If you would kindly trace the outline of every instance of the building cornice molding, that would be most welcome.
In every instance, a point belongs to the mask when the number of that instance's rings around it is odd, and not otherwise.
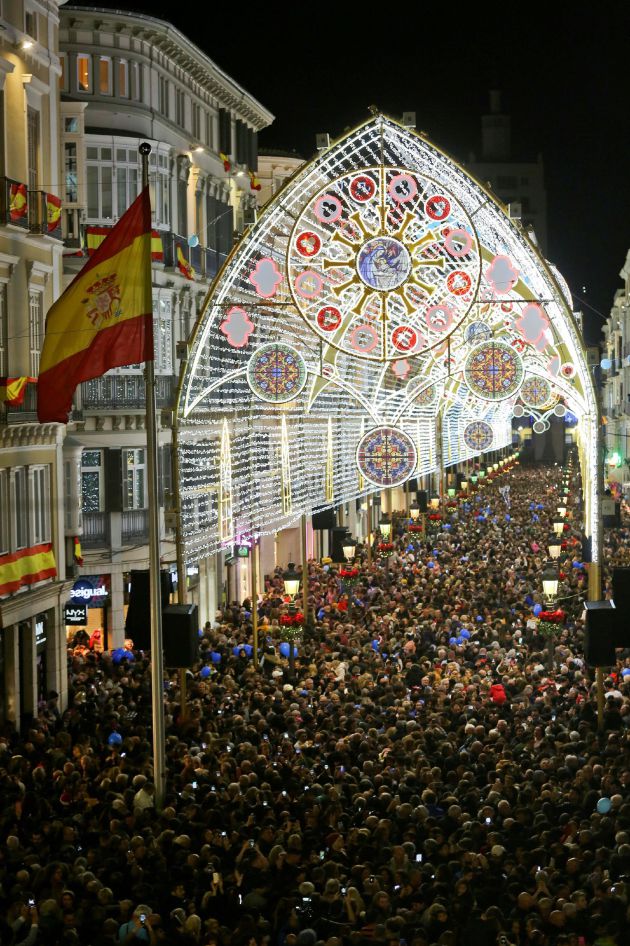
[[[123,23],[131,36],[149,43],[152,47],[170,58],[209,93],[218,99],[221,105],[231,109],[259,131],[274,121],[274,115],[222,70],[182,33],[166,21],[144,14],[119,10],[107,10],[100,8],[86,8],[78,6],[66,6],[61,12],[61,25],[73,30],[84,29],[103,31],[104,24],[108,25],[107,32],[117,33]]]

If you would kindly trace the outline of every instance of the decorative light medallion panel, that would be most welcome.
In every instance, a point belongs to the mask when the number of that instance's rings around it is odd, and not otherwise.
[[[210,554],[243,538],[274,532],[294,522],[296,517],[435,470],[441,461],[447,466],[512,442],[512,416],[527,410],[545,430],[552,415],[568,409],[580,418],[585,436],[597,416],[592,385],[571,311],[567,285],[508,216],[504,207],[460,166],[423,137],[379,115],[346,136],[303,168],[271,201],[228,258],[198,319],[184,368],[177,413],[184,530],[188,559]]]

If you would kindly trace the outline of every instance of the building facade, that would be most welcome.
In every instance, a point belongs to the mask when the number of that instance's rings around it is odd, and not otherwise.
[[[602,411],[606,421],[604,427],[605,467],[606,477],[610,483],[623,487],[626,495],[630,492],[630,249],[619,274],[624,285],[616,291],[610,313],[603,330],[602,361]]]
[[[175,548],[171,517],[164,513],[171,503],[171,414],[181,359],[207,290],[231,250],[235,235],[254,220],[258,133],[274,117],[175,28],[161,20],[137,14],[65,6],[61,13],[60,31],[62,143],[65,254],[64,281],[69,282],[139,193],[141,174],[138,145],[145,140],[151,144],[149,174],[154,228],[152,242],[155,357],[159,435],[162,562],[175,573]],[[100,647],[110,649],[123,644],[130,571],[148,568],[148,506],[143,365],[128,365],[82,385],[76,396],[76,412],[65,442],[66,526],[82,537],[83,563],[76,592],[87,605],[86,623],[67,627],[68,642],[85,633]],[[189,574],[190,596],[200,604],[200,616],[205,620],[215,610],[221,578],[213,562],[205,560]]]
[[[538,154],[535,160],[521,160],[513,154],[511,136],[511,117],[501,109],[501,93],[495,90],[490,92],[490,111],[482,117],[481,155],[471,154],[467,166],[481,181],[488,182],[497,196],[506,204],[510,204],[510,216],[520,220],[525,229],[532,234],[543,255],[547,255],[547,201],[542,154]]]
[[[0,17],[0,376],[5,393],[0,406],[0,721],[26,725],[51,690],[64,697],[66,682],[65,635],[61,635],[63,603],[67,588],[63,502],[62,427],[36,424],[36,382],[44,330],[45,313],[59,293],[62,281],[59,96],[61,65],[58,53],[59,4],[53,0],[15,0],[1,4]]]

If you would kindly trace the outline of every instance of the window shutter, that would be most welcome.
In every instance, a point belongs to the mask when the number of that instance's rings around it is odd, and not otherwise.
[[[105,449],[105,507],[108,511],[115,512],[121,512],[123,508],[122,467],[122,449]]]

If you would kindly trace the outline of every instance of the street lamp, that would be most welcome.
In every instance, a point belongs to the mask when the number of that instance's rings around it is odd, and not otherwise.
[[[451,487],[447,489],[447,494],[449,498],[454,498],[456,494],[456,489]]]
[[[557,560],[559,557],[562,549],[560,538],[554,535],[549,538],[548,549],[549,554],[552,560]]]
[[[290,595],[293,599],[299,592],[301,578],[300,574],[295,569],[295,563],[289,563],[287,569],[282,576],[283,578],[285,594]]]
[[[440,505],[440,500],[439,496],[434,494],[430,497],[429,504],[432,509],[437,510]]]
[[[386,542],[390,539],[392,524],[386,516],[382,516],[379,522],[379,530],[383,538]]]
[[[566,517],[567,509],[566,505],[560,505],[557,507],[557,511],[560,517],[562,518]]]
[[[355,557],[357,543],[349,536],[343,543],[342,548],[344,556],[347,561],[352,561]]]
[[[554,601],[557,594],[559,581],[558,572],[556,567],[550,564],[543,570],[541,577],[544,595],[550,603]]]
[[[420,515],[420,509],[416,499],[409,509],[409,515],[413,522],[415,522],[419,519]]]
[[[467,492],[468,486],[468,481],[465,479],[463,479],[460,484],[462,492]]]
[[[564,523],[563,519],[558,518],[553,521],[553,531],[557,536],[561,536],[564,530]]]
[[[474,485],[476,485],[478,480],[478,478],[477,474],[472,474],[470,477],[470,482]]]

